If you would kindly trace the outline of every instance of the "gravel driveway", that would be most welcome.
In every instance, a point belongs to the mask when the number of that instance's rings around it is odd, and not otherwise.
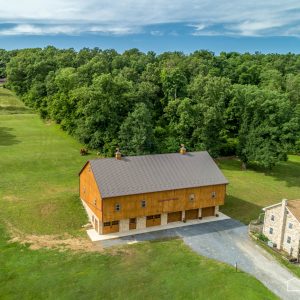
[[[296,299],[300,299],[300,280],[295,278],[287,269],[283,267],[268,253],[252,241],[248,236],[246,226],[237,221],[232,219],[194,225],[178,228],[148,233],[102,242],[101,245],[105,247],[127,243],[131,243],[174,236],[178,236],[182,238],[184,242],[196,252],[204,256],[224,262],[234,266],[236,262],[239,269],[253,275],[272,291],[281,298],[291,300]],[[299,286],[299,291],[287,291],[287,282],[292,279],[289,289],[294,290]]]

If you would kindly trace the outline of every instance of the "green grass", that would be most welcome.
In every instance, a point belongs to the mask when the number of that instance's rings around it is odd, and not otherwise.
[[[65,232],[76,234],[81,226],[87,221],[78,196],[78,173],[89,156],[82,157],[79,153],[81,145],[65,133],[61,131],[57,125],[44,123],[37,115],[29,114],[16,114],[14,115],[0,115],[0,162],[1,168],[0,187],[0,216],[27,233],[44,234],[57,234]]]
[[[86,216],[78,197],[78,173],[89,156],[81,157],[79,151],[82,146],[71,137],[59,129],[58,125],[43,122],[36,114],[19,114],[19,107],[27,109],[14,94],[4,88],[0,88],[0,107],[16,107],[18,114],[0,114],[0,164],[1,168],[0,185],[0,218],[10,223],[26,233],[39,234],[56,234],[69,233],[75,236],[84,232],[79,230],[87,221]]]
[[[103,253],[75,254],[71,252],[59,252],[52,250],[41,250],[33,251],[24,246],[17,244],[9,244],[3,238],[3,231],[0,230],[0,299],[47,299],[241,299],[241,293],[244,299],[278,299],[259,282],[251,276],[242,272],[235,272],[234,268],[197,255],[188,248],[180,240],[173,240],[154,242],[147,242],[115,249],[113,253]]]
[[[14,93],[4,88],[3,89],[3,85],[0,85],[0,115],[7,114],[26,113],[30,112],[31,110],[24,105],[14,94]]]
[[[290,155],[288,162],[282,162],[276,166],[271,171],[252,166],[246,171],[241,170],[241,163],[236,159],[225,159],[218,162],[224,174],[228,179],[230,183],[227,189],[227,197],[224,205],[221,209],[221,211],[228,215],[245,223],[249,223],[250,220],[256,219],[261,212],[261,208],[279,202],[284,198],[291,199],[300,199],[300,156]]]

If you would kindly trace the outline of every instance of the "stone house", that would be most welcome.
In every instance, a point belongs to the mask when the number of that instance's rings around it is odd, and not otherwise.
[[[283,250],[293,257],[299,259],[300,223],[300,200],[288,200],[284,199],[282,202],[263,208],[265,214],[264,218],[263,233],[278,249]]]

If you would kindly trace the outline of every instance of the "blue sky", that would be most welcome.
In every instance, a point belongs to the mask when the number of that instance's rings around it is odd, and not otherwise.
[[[145,51],[152,50],[158,52],[179,50],[187,53],[200,49],[207,49],[217,53],[224,51],[252,52],[259,51],[265,53],[273,52],[282,53],[292,52],[300,53],[300,1],[282,0],[249,1],[193,0],[186,1],[172,0],[124,0],[120,1],[94,0],[26,0],[0,0],[0,48],[12,49],[30,47],[41,47],[52,45],[62,48],[72,47],[78,49],[85,47],[113,48],[121,52],[127,49],[135,47]]]

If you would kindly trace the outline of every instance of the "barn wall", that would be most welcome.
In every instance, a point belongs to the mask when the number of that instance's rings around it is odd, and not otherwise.
[[[102,201],[101,196],[98,189],[93,173],[92,174],[90,163],[88,162],[80,174],[80,184],[79,182],[80,188],[80,197],[97,217],[102,223]]]
[[[226,189],[226,185],[214,185],[205,187],[191,188],[142,194],[107,198],[103,199],[103,222],[108,221],[118,220],[157,214],[194,209],[205,207],[218,206],[224,204]],[[141,200],[146,200],[146,208],[141,207]],[[122,210],[118,211],[115,211],[116,204],[120,204]],[[195,194],[195,199],[191,202],[189,198],[191,194]],[[216,197],[212,199],[212,192],[216,192]]]

